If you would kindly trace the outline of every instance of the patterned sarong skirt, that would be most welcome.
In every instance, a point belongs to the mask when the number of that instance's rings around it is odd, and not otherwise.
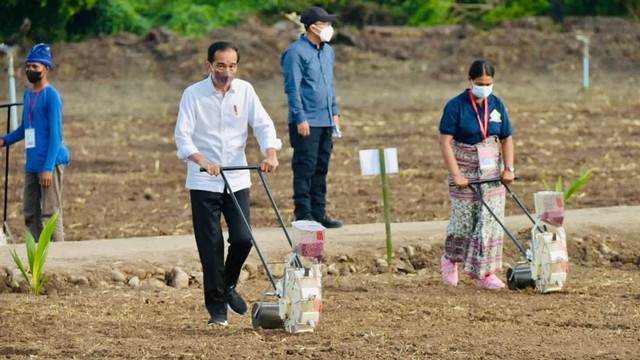
[[[504,234],[502,227],[482,204],[475,193],[469,188],[459,190],[451,186],[449,190],[452,212],[448,225],[444,248],[446,258],[463,264],[462,269],[463,273],[475,279],[481,279],[492,274],[500,272],[502,267],[502,253]],[[496,178],[500,176],[500,154],[496,151],[496,171],[492,173],[480,172],[477,146],[454,142],[452,146],[456,160],[463,175],[469,179]],[[504,218],[505,198],[505,189],[501,183],[489,183],[481,185],[481,192],[483,199],[502,222]],[[492,141],[499,147],[499,141],[489,138],[486,142]],[[449,182],[453,180],[449,177]]]

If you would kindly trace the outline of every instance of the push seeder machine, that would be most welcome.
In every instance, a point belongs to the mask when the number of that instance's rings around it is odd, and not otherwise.
[[[561,291],[567,282],[568,266],[568,258],[566,234],[563,227],[564,217],[564,204],[562,192],[546,191],[537,192],[534,194],[536,217],[531,214],[512,190],[501,179],[471,180],[469,186],[489,212],[496,219],[507,235],[517,247],[524,258],[516,262],[515,266],[507,270],[507,286],[512,290],[534,287],[541,293],[547,293]],[[520,242],[496,215],[482,198],[481,184],[500,181],[511,197],[520,207],[533,224],[531,228],[529,246],[525,249]]]
[[[269,188],[264,178],[259,165],[249,165],[246,166],[222,167],[220,173],[238,211],[242,214],[239,204],[229,186],[225,172],[232,171],[253,170],[257,172],[288,243],[293,251],[285,262],[283,276],[280,280],[276,280],[252,232],[249,224],[243,214],[244,221],[251,235],[251,241],[266,272],[269,281],[269,285],[261,300],[253,304],[251,311],[253,328],[275,329],[283,328],[288,332],[293,333],[312,332],[318,324],[322,309],[321,282],[321,266],[319,261],[324,254],[325,227],[314,221],[297,221],[293,223],[293,240],[289,234]],[[271,302],[265,302],[267,297],[276,298]]]

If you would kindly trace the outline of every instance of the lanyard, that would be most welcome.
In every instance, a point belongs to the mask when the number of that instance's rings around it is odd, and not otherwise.
[[[488,112],[489,105],[487,96],[484,100],[484,125],[481,119],[478,109],[471,90],[469,90],[469,95],[474,111],[476,115],[479,126],[484,138],[487,139],[488,135],[488,119],[489,121]]]
[[[32,127],[33,114],[36,106],[39,95],[41,91],[42,90],[40,90],[35,93],[36,94],[34,99],[32,102],[31,97],[31,92],[29,95],[29,110],[28,115],[29,127]]]

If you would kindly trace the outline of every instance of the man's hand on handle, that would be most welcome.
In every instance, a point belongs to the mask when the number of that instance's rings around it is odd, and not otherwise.
[[[508,184],[512,183],[515,179],[515,174],[511,171],[507,169],[506,168],[503,172],[502,170],[501,178],[504,183]]]
[[[452,181],[455,186],[458,190],[468,187],[469,183],[468,179],[463,175],[459,173],[452,175]]]
[[[216,176],[220,174],[220,164],[210,162],[205,160],[206,161],[201,162],[200,165],[201,171],[205,171],[210,175]]]

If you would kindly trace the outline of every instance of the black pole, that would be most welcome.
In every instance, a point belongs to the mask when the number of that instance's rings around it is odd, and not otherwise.
[[[514,201],[518,204],[525,214],[533,224],[536,224],[536,221],[526,207],[519,198],[510,188],[507,184],[503,182],[503,185],[509,193]],[[541,233],[545,232],[537,225],[536,226],[537,230]]]
[[[279,223],[291,248],[293,249],[293,242],[282,217],[276,204],[273,196],[263,175],[259,164],[254,165],[232,166],[224,166],[220,168],[220,174],[222,177],[225,184],[225,189],[228,190],[233,202],[240,214],[246,227],[249,231],[253,245],[266,271],[270,281],[275,290],[276,287],[276,283],[269,269],[267,261],[260,250],[254,237],[250,225],[242,212],[236,197],[232,190],[231,190],[224,172],[227,171],[250,170],[255,170],[258,174],[266,194],[277,217]],[[296,252],[295,262],[298,267],[302,267],[303,265]],[[206,169],[200,167],[200,172],[206,172]]]
[[[276,204],[273,196],[265,180],[261,170],[258,167],[258,174],[268,197],[276,215],[280,225],[282,229],[291,248],[293,249],[293,242],[287,229],[283,219]],[[296,252],[296,257],[295,261],[297,266],[301,268],[303,266],[302,262]]]
[[[474,184],[470,184],[469,188],[473,191],[478,199],[489,212],[492,216],[498,223],[508,236],[513,242],[522,254],[522,255],[526,256],[526,251],[524,247],[520,243],[517,239],[509,230],[495,213],[488,204],[484,201],[481,186],[479,182]]]
[[[5,145],[6,149],[5,168],[4,191],[3,224],[6,228],[7,213],[8,207],[8,187],[9,165],[9,146]],[[0,104],[0,108],[7,108],[7,135],[11,130],[10,122],[11,112],[11,107],[16,106],[22,105],[22,103],[8,103],[6,104]]]
[[[272,274],[269,270],[269,268],[266,260],[259,248],[251,230],[251,228],[234,193],[229,184],[223,168],[221,168],[220,173],[223,179],[225,184],[225,188],[229,193],[236,208],[240,214],[242,219],[245,226],[249,231],[251,241],[261,262],[265,269],[269,280],[274,290],[276,290],[276,282]],[[235,170],[240,170],[238,169],[232,169]]]

